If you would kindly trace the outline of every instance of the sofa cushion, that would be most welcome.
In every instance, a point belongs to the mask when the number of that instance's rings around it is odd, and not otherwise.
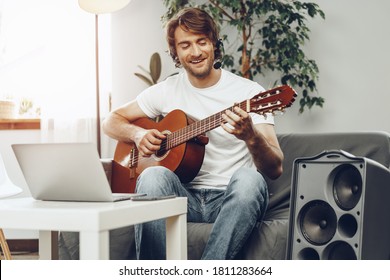
[[[285,258],[286,251],[288,224],[288,219],[274,219],[272,220],[265,220],[261,223],[258,223],[249,238],[246,244],[237,257],[237,259],[266,259],[279,260]],[[193,260],[200,259],[212,228],[212,224],[204,223],[187,223],[188,239],[188,259]]]

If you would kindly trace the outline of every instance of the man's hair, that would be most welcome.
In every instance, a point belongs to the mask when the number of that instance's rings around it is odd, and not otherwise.
[[[182,66],[177,56],[177,52],[175,44],[175,30],[179,27],[186,31],[191,32],[195,34],[203,34],[207,36],[213,44],[215,51],[215,60],[220,59],[221,57],[220,44],[218,43],[219,39],[219,35],[218,28],[212,17],[208,13],[198,8],[185,8],[181,10],[167,23],[166,32],[167,39],[169,47],[169,52],[175,63],[176,68]]]

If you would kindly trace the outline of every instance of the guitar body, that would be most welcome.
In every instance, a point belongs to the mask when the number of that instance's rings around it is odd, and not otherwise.
[[[131,193],[135,192],[136,181],[138,177],[147,167],[158,166],[163,166],[174,172],[180,179],[182,183],[187,183],[193,180],[198,173],[203,162],[205,150],[204,144],[194,139],[186,142],[160,154],[155,154],[150,157],[138,157],[138,151],[134,143],[130,143],[118,142],[115,152],[112,168],[112,175],[111,188],[114,193]],[[169,134],[185,127],[189,125],[189,120],[183,111],[175,110],[170,113],[158,123],[146,118],[141,118],[133,123],[145,129],[157,129],[165,134]],[[134,164],[134,158],[138,158],[137,163]]]

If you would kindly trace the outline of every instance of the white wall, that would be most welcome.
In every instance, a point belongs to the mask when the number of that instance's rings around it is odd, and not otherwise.
[[[296,113],[298,105],[278,121],[278,130],[284,132],[308,132],[380,130],[390,132],[389,114],[390,92],[388,81],[390,74],[390,33],[388,29],[390,22],[388,15],[390,8],[390,1],[382,0],[365,1],[361,0],[341,0],[335,1],[315,0],[326,14],[326,20],[316,20],[311,23],[311,39],[307,47],[307,52],[309,56],[317,61],[320,70],[318,86],[319,93],[326,99],[324,109],[314,109],[300,116]]]
[[[387,86],[387,80],[390,76],[390,33],[387,28],[390,24],[390,17],[386,16],[390,8],[390,1],[382,0],[367,1],[363,0],[340,0],[336,1],[320,0],[314,0],[326,14],[326,20],[319,19],[310,20],[308,24],[311,29],[311,39],[305,47],[310,58],[316,60],[320,70],[318,85],[319,94],[326,99],[324,108],[317,107],[300,115],[298,111],[298,102],[283,115],[276,118],[277,131],[281,133],[304,132],[325,132],[379,130],[390,131],[389,115],[390,91]],[[161,1],[151,0],[133,0],[128,7],[112,16],[113,40],[113,107],[117,106],[135,97],[146,85],[132,74],[138,70],[137,65],[142,65],[148,67],[150,55],[157,50],[162,56],[165,74],[175,72],[173,64],[165,52],[167,48],[160,18],[164,14],[165,8]],[[270,83],[262,77],[264,87]]]
[[[112,15],[112,49],[113,71],[112,84],[113,107],[119,106],[133,98],[142,90],[146,88],[146,84],[133,74],[137,72],[143,73],[137,65],[140,65],[149,70],[149,64],[150,56],[155,52],[159,52],[162,60],[162,71],[161,80],[175,71],[172,60],[167,53],[167,46],[161,20],[160,19],[165,10],[162,0],[132,0],[126,8]]]

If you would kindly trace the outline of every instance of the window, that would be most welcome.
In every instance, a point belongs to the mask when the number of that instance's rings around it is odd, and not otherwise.
[[[0,119],[18,118],[20,123],[24,119],[38,119],[44,116],[50,118],[60,117],[65,119],[70,113],[74,117],[86,118],[95,116],[95,74],[94,15],[87,13],[80,8],[77,1],[61,0],[0,0]],[[101,75],[110,70],[109,67],[102,67]],[[108,93],[101,90],[101,96]]]

